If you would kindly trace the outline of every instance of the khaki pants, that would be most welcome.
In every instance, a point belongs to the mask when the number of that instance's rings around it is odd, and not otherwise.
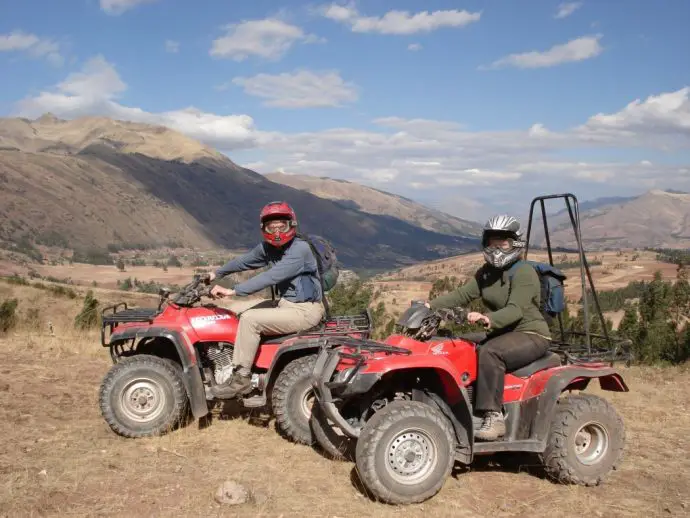
[[[254,306],[264,301],[260,299],[248,300],[229,303],[226,307],[236,313],[241,313],[233,356],[233,364],[249,369],[253,364],[259,345],[261,335],[278,335],[294,333],[309,329],[319,324],[325,312],[325,308],[321,302],[315,303],[311,302],[295,303],[279,298],[278,307],[250,309]]]

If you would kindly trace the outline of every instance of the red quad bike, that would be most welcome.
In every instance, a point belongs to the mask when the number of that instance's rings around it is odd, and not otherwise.
[[[354,457],[359,478],[373,497],[388,503],[405,504],[421,502],[439,493],[455,462],[470,466],[475,456],[506,452],[525,452],[538,455],[548,476],[560,482],[588,485],[598,485],[621,461],[625,440],[624,423],[611,404],[597,395],[571,392],[583,391],[594,378],[603,390],[627,392],[628,388],[620,375],[613,367],[614,360],[630,359],[627,341],[597,349],[592,347],[592,337],[609,339],[608,335],[569,332],[586,336],[586,345],[577,345],[554,339],[551,350],[536,361],[505,375],[503,412],[506,420],[506,434],[495,442],[475,441],[474,432],[480,422],[473,414],[474,390],[477,371],[477,352],[481,338],[477,334],[454,337],[439,330],[442,321],[465,322],[466,312],[460,309],[433,312],[421,303],[413,303],[398,321],[399,331],[382,342],[344,337],[325,338],[314,368],[312,380],[317,401],[312,410],[311,425],[320,446],[332,457]],[[553,265],[544,202],[546,198],[562,197],[566,199],[580,250],[583,286],[586,269],[591,284],[591,276],[580,244],[579,221],[573,214],[569,194],[535,198],[541,201],[550,264]],[[591,289],[603,324],[603,318],[593,285]],[[562,319],[558,313],[561,337],[565,336]],[[585,308],[585,329],[589,329],[589,314]]]
[[[190,413],[196,420],[210,413],[208,400],[213,400],[207,388],[226,381],[233,371],[232,358],[239,317],[227,309],[211,304],[200,304],[202,297],[209,296],[208,277],[195,274],[193,281],[172,297],[169,290],[161,289],[158,308],[128,308],[125,302],[104,309],[102,315],[101,344],[109,348],[113,364],[100,386],[100,407],[103,416],[113,431],[125,437],[143,437],[163,434],[186,423]],[[345,336],[367,339],[371,334],[371,321],[369,312],[360,315],[332,317],[313,329],[297,334],[263,337],[253,367],[252,384],[255,390],[240,401],[246,407],[263,407],[269,401],[279,432],[296,442],[310,444],[314,442],[309,424],[313,391],[310,378],[320,339],[329,336]]]

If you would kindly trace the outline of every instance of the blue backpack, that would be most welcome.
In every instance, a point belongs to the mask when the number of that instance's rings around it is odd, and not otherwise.
[[[565,310],[566,306],[565,291],[564,282],[567,277],[558,269],[547,263],[535,261],[529,261],[521,260],[512,265],[509,271],[509,278],[511,282],[516,269],[521,263],[527,263],[533,266],[536,271],[539,278],[541,287],[540,306],[540,311],[549,324],[555,316]]]
[[[317,235],[297,235],[308,243],[316,260],[320,279],[324,293],[330,290],[336,285],[339,274],[337,263],[337,258],[335,249],[327,239]]]

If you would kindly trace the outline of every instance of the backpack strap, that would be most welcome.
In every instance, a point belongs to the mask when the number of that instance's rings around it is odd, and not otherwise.
[[[322,303],[324,307],[325,311],[324,320],[330,319],[330,310],[329,305],[327,300],[322,277],[320,271],[323,266],[320,259],[320,256],[316,250],[312,242],[307,236],[297,233],[296,236],[302,239],[307,242],[317,263],[317,269],[316,276],[318,279],[321,287],[322,293]]]

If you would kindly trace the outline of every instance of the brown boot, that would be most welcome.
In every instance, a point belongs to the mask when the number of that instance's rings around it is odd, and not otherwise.
[[[504,435],[506,431],[504,418],[501,412],[489,411],[485,413],[483,422],[480,428],[475,431],[475,438],[481,440],[493,441]]]
[[[221,385],[217,385],[211,388],[210,392],[215,398],[222,399],[231,399],[239,395],[244,395],[252,391],[251,382],[251,372],[242,372],[242,368],[238,370],[234,371],[230,379]]]

